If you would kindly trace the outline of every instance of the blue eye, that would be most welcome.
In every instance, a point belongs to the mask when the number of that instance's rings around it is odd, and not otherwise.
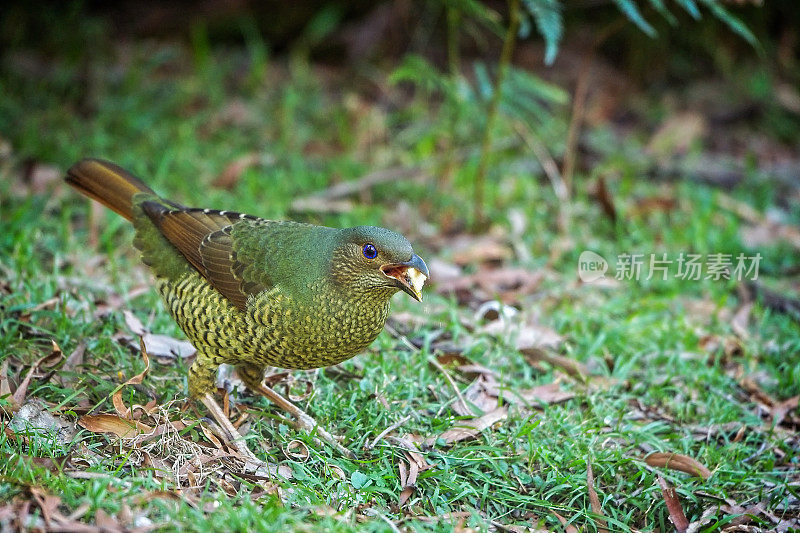
[[[378,252],[374,245],[368,243],[364,245],[362,251],[364,256],[368,259],[372,259],[377,258]]]

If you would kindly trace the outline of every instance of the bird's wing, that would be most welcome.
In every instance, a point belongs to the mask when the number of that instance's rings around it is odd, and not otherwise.
[[[141,207],[163,235],[192,265],[203,277],[234,305],[238,308],[244,310],[249,296],[254,295],[271,287],[268,279],[247,279],[243,273],[246,266],[237,260],[236,243],[232,236],[232,231],[235,224],[245,221],[260,220],[256,217],[239,213],[206,209],[174,209],[157,202],[144,202]]]

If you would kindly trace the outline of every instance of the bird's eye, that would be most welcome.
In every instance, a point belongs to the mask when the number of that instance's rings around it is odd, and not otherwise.
[[[372,244],[368,243],[363,246],[362,252],[364,256],[368,259],[373,259],[377,257],[378,253],[377,248]]]

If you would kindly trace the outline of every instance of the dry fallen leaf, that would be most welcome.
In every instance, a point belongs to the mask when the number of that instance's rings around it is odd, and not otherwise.
[[[127,326],[134,334],[141,337],[147,333],[147,331],[144,326],[140,319],[129,310],[123,310],[123,316]]]
[[[539,362],[545,362],[561,369],[570,376],[581,381],[586,381],[589,372],[585,365],[572,359],[546,350],[535,347],[529,348],[520,348],[519,350],[526,358],[530,364],[534,365]]]
[[[635,217],[645,215],[649,215],[655,212],[670,212],[674,210],[678,207],[678,202],[674,196],[660,195],[662,196],[650,196],[636,200],[632,207],[627,210],[628,215]]]
[[[663,497],[668,511],[670,520],[675,527],[678,533],[686,533],[689,523],[682,509],[681,503],[676,494],[675,490],[660,476],[658,476],[658,482],[661,488]]]
[[[0,365],[0,398],[13,399],[11,390],[8,378],[8,368],[9,360],[5,358]]]
[[[543,273],[516,267],[506,267],[504,268],[484,268],[473,274],[446,279],[432,278],[436,292],[440,294],[454,294],[461,304],[485,302],[487,300],[497,298],[507,304],[518,302],[521,296],[535,293],[544,278]]]
[[[563,516],[556,512],[551,510],[551,512],[559,521],[564,528],[565,533],[577,533],[579,532],[578,528],[571,524],[568,524],[567,520]]]
[[[506,236],[497,232],[477,236],[471,235],[461,235],[449,241],[448,249],[452,254],[453,262],[461,266],[485,263],[500,263],[513,257],[513,251],[506,241]]]
[[[179,358],[184,359],[192,356],[196,354],[196,349],[189,341],[177,339],[169,336],[160,334],[147,333],[142,337],[145,347],[150,355],[154,357],[170,359]]]
[[[481,375],[477,378],[463,391],[462,396],[469,405],[465,405],[459,401],[453,403],[452,408],[456,413],[462,416],[473,416],[477,413],[471,408],[473,406],[479,409],[479,413],[487,413],[498,407],[498,394],[490,392],[489,387],[496,384],[495,380]],[[496,385],[493,390],[497,391]]]
[[[469,379],[476,378],[482,375],[488,375],[497,376],[496,372],[482,365],[476,363],[458,352],[453,351],[449,351],[436,356],[436,360],[445,368],[453,368]]]
[[[454,427],[446,431],[437,437],[430,437],[423,442],[424,446],[433,446],[441,438],[447,445],[464,440],[470,439],[475,437],[486,429],[507,418],[508,411],[507,407],[503,406],[495,409],[479,417],[466,420],[459,420],[455,422]]]
[[[680,454],[668,452],[655,452],[648,455],[644,460],[649,466],[680,471],[688,474],[708,479],[712,474],[710,470],[693,458]]]
[[[587,489],[593,513],[598,516],[595,519],[597,526],[597,531],[603,533],[607,533],[607,523],[604,517],[600,501],[594,486],[594,477],[591,462],[587,462]]]
[[[612,223],[616,223],[618,217],[614,199],[608,190],[604,176],[600,175],[597,180],[597,182],[592,195],[597,199],[605,215]]]
[[[109,515],[103,509],[97,509],[95,516],[95,524],[102,531],[110,533],[122,532],[123,530],[122,526],[118,523],[116,519]]]
[[[149,372],[150,365],[149,360],[148,353],[145,347],[143,338],[140,338],[141,346],[141,353],[144,360],[145,366],[144,370],[141,373],[134,376],[128,380],[120,387],[115,391],[112,397],[112,402],[119,415],[125,418],[131,418],[131,409],[124,405],[122,398],[122,391],[125,386],[132,385],[141,384],[145,375]]]
[[[38,371],[40,367],[51,368],[59,364],[63,359],[63,354],[57,343],[51,339],[52,347],[51,352],[34,362],[31,366],[26,376],[14,393],[12,398],[14,403],[18,406],[22,405],[25,401],[28,387],[34,374]]]
[[[19,180],[14,180],[11,184],[10,192],[14,195],[20,197],[27,197],[33,194],[47,194],[51,196],[59,196],[63,189],[62,184],[63,170],[55,166],[42,163],[32,160],[26,160],[23,165]]]
[[[402,450],[405,457],[405,461],[402,460],[398,461],[399,480],[401,488],[401,492],[398,497],[398,505],[403,506],[413,494],[416,488],[416,483],[419,473],[431,467],[422,454],[418,452],[416,443],[409,434],[403,437],[387,436],[387,440],[399,446]]]
[[[82,427],[90,431],[97,433],[111,433],[123,438],[132,438],[142,434],[150,433],[153,428],[139,421],[126,419],[114,414],[99,414],[95,415],[84,415],[78,420],[78,424]]]
[[[488,392],[501,394],[504,400],[510,403],[522,402],[526,404],[540,405],[551,404],[556,404],[564,402],[575,397],[575,393],[561,389],[558,383],[550,383],[527,389],[503,389],[497,390],[491,387]]]
[[[249,168],[258,165],[261,160],[260,155],[254,152],[241,156],[229,163],[217,178],[211,183],[212,187],[221,188],[229,190],[234,188],[239,181],[243,173]]]
[[[51,457],[39,457],[27,455],[15,454],[16,455],[24,460],[53,472],[57,472],[63,469],[70,460],[71,456],[70,454]]]
[[[58,511],[58,507],[61,503],[61,498],[57,496],[46,493],[43,488],[35,486],[30,486],[28,489],[37,505],[38,505],[42,513],[42,515],[48,527],[52,527],[54,524],[52,523],[54,518],[61,515]]]

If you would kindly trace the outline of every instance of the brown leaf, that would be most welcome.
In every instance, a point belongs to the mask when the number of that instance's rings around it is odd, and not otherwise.
[[[79,366],[83,364],[83,359],[86,349],[86,345],[84,341],[81,341],[75,349],[67,358],[62,368],[63,371],[73,371]]]
[[[211,183],[212,187],[220,188],[229,190],[234,188],[239,181],[243,173],[248,169],[261,163],[260,155],[254,152],[241,156],[229,163],[219,176]]]
[[[123,530],[122,526],[117,521],[115,518],[109,515],[102,509],[98,509],[95,513],[95,523],[102,531],[111,533],[122,532]]]
[[[496,298],[507,304],[518,302],[521,296],[532,294],[538,289],[544,277],[542,273],[516,267],[508,267],[504,268],[484,268],[474,274],[448,279],[431,278],[437,294],[454,294],[461,304],[481,302]]]
[[[398,505],[402,507],[405,505],[408,500],[413,494],[415,490],[415,487],[404,487],[401,491],[398,497]]]
[[[149,372],[150,365],[148,353],[145,347],[144,338],[140,336],[141,352],[145,365],[144,369],[141,373],[134,376],[128,380],[120,387],[114,393],[112,397],[112,401],[118,414],[124,418],[131,418],[131,409],[125,406],[122,400],[122,391],[125,386],[130,385],[141,384],[145,375]]]
[[[609,192],[603,175],[598,176],[596,185],[594,189],[594,194],[607,218],[614,224],[617,220],[617,213],[613,198]]]
[[[133,513],[129,505],[125,503],[123,503],[117,515],[117,519],[121,526],[126,527],[130,526],[133,522],[134,517]]]
[[[147,333],[142,337],[147,351],[149,355],[159,358],[173,359],[177,357],[183,359],[190,357],[196,354],[196,349],[189,341],[177,339],[169,336],[160,334]]]
[[[635,217],[645,215],[656,212],[668,212],[672,211],[678,207],[678,202],[674,197],[661,195],[663,196],[650,196],[636,200],[633,206],[628,210],[628,214],[632,217]]]
[[[123,315],[127,326],[139,339],[139,344],[125,335],[120,336],[133,348],[141,348],[143,339],[145,348],[150,356],[158,358],[165,358],[172,359],[176,357],[185,358],[193,356],[197,351],[194,347],[188,340],[181,340],[162,334],[155,334],[148,332],[141,321],[131,312],[127,310],[123,310]]]
[[[407,435],[400,437],[389,435],[385,438],[401,448],[406,460],[402,460],[398,461],[398,468],[401,491],[398,497],[398,503],[401,507],[405,505],[416,489],[416,482],[419,473],[431,467],[422,454],[418,452],[418,448],[416,443],[420,438],[415,435]]]
[[[773,422],[776,426],[782,424],[790,412],[797,410],[800,403],[800,396],[795,396],[784,401],[778,402],[774,405],[770,411],[773,418]]]
[[[452,259],[454,263],[461,266],[485,263],[500,263],[513,257],[513,252],[511,248],[505,241],[505,236],[497,233],[492,234],[484,234],[479,236],[467,235],[462,235],[454,239],[450,242],[449,249],[452,254]]]
[[[585,381],[589,373],[588,369],[581,363],[567,357],[559,355],[543,349],[533,347],[529,348],[524,348],[519,350],[526,358],[530,364],[534,364],[543,361],[561,369],[574,378]]]
[[[689,525],[689,523],[684,513],[680,502],[674,489],[659,474],[658,480],[669,515],[671,521],[675,527],[678,533],[685,533]]]
[[[424,446],[434,446],[439,439],[443,439],[447,445],[460,441],[474,438],[483,431],[498,422],[507,418],[508,409],[504,406],[495,409],[477,418],[456,421],[453,428],[447,430],[437,437],[430,437],[424,441]]]
[[[52,527],[52,521],[55,516],[61,516],[58,512],[58,507],[61,503],[60,497],[46,493],[42,487],[32,486],[28,488],[34,500],[40,509],[43,517],[48,527]]]
[[[25,399],[28,387],[34,374],[39,370],[40,366],[45,367],[53,367],[60,363],[63,359],[63,354],[57,343],[51,339],[52,349],[50,353],[40,358],[31,366],[29,371],[13,395],[13,401],[18,405],[25,403]]]
[[[82,427],[90,431],[97,433],[111,433],[123,438],[132,438],[144,433],[149,433],[153,431],[153,428],[139,421],[127,419],[113,414],[99,414],[97,415],[84,415],[78,420],[78,424]]]
[[[655,452],[648,455],[644,460],[650,467],[666,468],[683,472],[695,476],[701,477],[707,480],[712,474],[710,470],[693,458],[680,454],[668,452]]]
[[[300,440],[294,439],[287,444],[284,452],[288,458],[303,462],[307,461],[309,459],[310,453],[307,445]]]
[[[538,404],[542,405],[549,404],[556,404],[564,402],[575,397],[575,393],[569,391],[561,390],[558,383],[550,383],[527,389],[516,390],[514,389],[501,389],[497,391],[507,402],[512,403],[521,401],[527,404]],[[490,388],[491,393],[495,391]]]
[[[72,456],[69,454],[52,457],[38,457],[26,455],[17,455],[20,457],[42,468],[44,468],[53,472],[57,472],[63,469],[69,461]]]
[[[64,173],[60,168],[50,165],[31,160],[27,160],[24,164],[22,171],[21,184],[14,183],[12,187],[12,192],[18,195],[43,194],[57,195],[61,190],[62,177]]]
[[[437,361],[446,368],[454,368],[465,377],[469,379],[473,379],[483,375],[488,375],[497,376],[496,372],[484,366],[474,362],[460,353],[454,351],[450,351],[436,356]]]
[[[563,516],[556,512],[551,510],[551,513],[556,516],[556,517],[565,529],[565,533],[577,533],[579,532],[578,528],[571,524],[568,524],[567,520]]]
[[[473,406],[479,409],[478,413],[487,413],[498,407],[498,397],[496,383],[492,377],[488,379],[482,375],[477,378],[466,388],[462,394],[463,399],[469,403],[466,405],[459,401],[453,403],[452,407],[455,412],[462,416],[474,416],[476,413],[471,406]],[[489,392],[492,385],[495,393]]]
[[[759,403],[763,405],[768,409],[777,404],[778,403],[775,399],[762,389],[756,381],[750,377],[743,377],[739,383],[740,387],[745,391],[750,394],[751,400],[755,403]]]
[[[604,517],[600,501],[594,486],[594,480],[591,462],[587,462],[587,490],[592,510],[597,516],[595,520],[597,524],[597,530],[602,533],[607,533],[607,523]]]

